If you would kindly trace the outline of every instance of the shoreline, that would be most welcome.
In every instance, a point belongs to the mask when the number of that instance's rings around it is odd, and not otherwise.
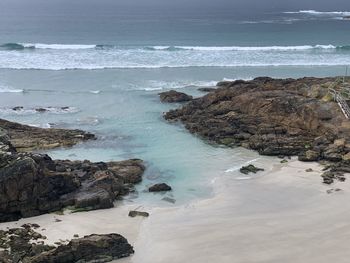
[[[329,262],[329,259],[307,257],[301,258],[293,257],[293,251],[297,253],[299,242],[304,244],[304,249],[309,246],[317,254],[322,255],[323,250],[316,247],[310,241],[317,242],[315,236],[324,224],[329,225],[337,224],[337,217],[333,215],[328,216],[333,219],[323,221],[335,201],[344,198],[343,191],[349,191],[348,183],[339,183],[345,190],[330,195],[326,193],[329,187],[319,183],[320,165],[316,163],[304,163],[294,160],[287,164],[275,164],[265,171],[265,175],[247,184],[243,181],[236,182],[229,179],[218,180],[218,191],[214,198],[207,199],[178,208],[160,209],[154,209],[149,220],[143,223],[139,238],[135,244],[135,255],[125,262],[185,262],[189,259],[194,262],[278,262]],[[337,205],[332,211],[335,215],[343,212],[342,205]],[[316,172],[306,173],[306,168],[313,168]],[[335,242],[333,249],[338,249],[342,244]],[[326,209],[318,204],[327,204]],[[294,236],[292,231],[299,231]],[[284,242],[282,247],[279,242]],[[310,238],[308,231],[312,233]],[[339,237],[333,237],[334,241]]]
[[[289,251],[298,250],[296,244],[300,242],[312,241],[314,234],[309,237],[308,231],[323,228],[318,223],[329,225],[337,222],[328,221],[320,222],[320,218],[327,218],[328,209],[333,208],[331,218],[343,210],[341,205],[333,206],[334,201],[348,198],[342,193],[350,190],[348,182],[337,183],[330,188],[336,188],[340,186],[344,190],[327,194],[330,187],[320,183],[321,165],[317,163],[304,163],[294,159],[282,165],[276,157],[273,163],[264,164],[265,171],[261,175],[249,180],[237,180],[231,175],[223,174],[216,179],[213,185],[215,193],[213,197],[195,201],[187,204],[168,208],[151,206],[145,206],[138,210],[150,212],[150,218],[139,217],[133,218],[128,217],[128,211],[139,208],[139,204],[128,204],[124,202],[117,202],[115,208],[86,212],[61,215],[48,214],[37,217],[21,219],[20,221],[0,224],[0,230],[9,227],[17,227],[25,223],[36,223],[40,225],[38,232],[46,236],[49,244],[62,240],[71,239],[76,233],[80,237],[90,234],[119,233],[125,236],[135,248],[135,254],[131,257],[113,261],[126,263],[133,262],[181,262],[191,258],[191,262],[210,262],[214,260],[222,262],[306,262],[301,259],[293,258]],[[314,260],[308,256],[308,262],[326,262],[319,258]],[[310,245],[313,250],[322,254],[313,244],[304,244],[304,246]],[[264,242],[270,243],[272,247],[265,247]],[[309,168],[313,168],[314,172],[304,172]],[[280,241],[285,245],[278,248]],[[298,231],[295,235],[289,231]],[[63,220],[55,223],[55,219]]]

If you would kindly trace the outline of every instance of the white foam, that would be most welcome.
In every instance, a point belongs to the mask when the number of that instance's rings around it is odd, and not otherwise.
[[[51,128],[51,125],[49,123],[46,123],[42,124],[28,124],[29,126],[43,128],[47,129]]]
[[[14,89],[4,86],[0,86],[0,93],[21,93],[25,91],[22,89]]]
[[[138,90],[151,91],[157,91],[165,89],[179,89],[193,87],[211,87],[216,86],[217,82],[218,81],[193,81],[195,82],[187,81],[189,82],[183,81],[176,82],[168,81],[157,81],[153,80],[148,82],[145,86],[146,87],[139,87],[135,88]]]
[[[350,62],[350,57],[343,54],[348,51],[348,49],[331,45],[326,45],[322,44],[316,45],[281,46],[182,46],[180,51],[162,51],[162,52],[131,48],[129,49],[114,49],[102,51],[98,49],[88,50],[73,50],[61,52],[54,52],[43,50],[39,52],[24,52],[2,51],[0,54],[0,68],[7,69],[66,70],[84,69],[88,70],[111,69],[147,69],[170,68],[211,67],[237,67],[282,66],[319,66],[348,65]],[[194,85],[205,86],[210,84],[192,83],[179,83],[180,87],[188,85]],[[140,88],[160,88],[160,86],[146,85]],[[67,59],[68,54],[70,59]]]
[[[148,91],[152,91],[161,90],[164,88],[158,87],[151,88],[149,87],[147,88],[140,88],[140,90]]]
[[[44,113],[59,114],[63,114],[74,113],[78,112],[78,109],[74,107],[38,107],[34,108],[20,108],[16,110],[12,108],[0,108],[0,114],[5,115],[25,115],[40,114]],[[42,112],[36,109],[43,109],[43,111]]]
[[[222,82],[223,81],[229,81],[234,82],[232,81],[240,80],[249,81],[253,79],[252,77],[247,77],[249,78],[234,78],[236,79],[228,78],[223,78]]]
[[[307,10],[298,10],[300,11],[295,11],[283,12],[286,14],[301,14],[318,15],[336,15],[349,16],[350,14],[350,12],[346,11],[325,11]]]
[[[36,44],[28,43],[24,43],[20,44],[22,45],[26,48],[46,49],[55,49],[60,50],[71,49],[75,50],[80,49],[91,49],[96,47],[96,45],[89,45],[71,44],[50,44],[34,43]]]
[[[88,92],[91,92],[89,93],[95,94],[99,94],[102,92],[99,90],[92,90]]]
[[[230,46],[214,47],[194,46],[190,46],[176,47],[178,48],[187,50],[204,51],[281,51],[300,50],[321,49],[329,49],[331,48],[335,50],[336,46],[330,45],[314,45],[316,46],[308,45],[301,45],[299,46],[249,46],[251,47],[245,46]]]
[[[230,168],[225,171],[225,173],[228,173],[237,171],[243,166],[245,166],[257,161],[262,158],[257,158],[252,160],[251,160],[244,163],[243,165],[239,166],[235,166]]]

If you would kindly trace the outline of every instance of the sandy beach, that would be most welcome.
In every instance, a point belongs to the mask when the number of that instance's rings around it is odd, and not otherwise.
[[[350,212],[343,208],[350,198],[348,194],[350,188],[348,182],[334,184],[330,187],[322,184],[320,176],[322,167],[316,163],[304,163],[294,160],[281,164],[279,159],[274,159],[273,164],[264,163],[264,157],[257,162],[266,169],[261,174],[250,179],[227,173],[222,174],[212,183],[216,193],[213,198],[198,201],[186,205],[167,208],[155,207],[140,207],[136,204],[119,204],[112,209],[62,215],[50,214],[32,218],[23,219],[17,222],[1,224],[0,228],[13,227],[28,223],[38,223],[41,227],[39,232],[46,236],[49,243],[73,238],[74,233],[81,236],[93,233],[121,233],[135,247],[135,255],[117,262],[231,262],[243,263],[254,262],[307,262],[328,262],[336,260],[336,262],[348,262],[347,240],[350,236],[349,222]],[[137,209],[151,213],[149,218],[128,218],[128,210]],[[305,172],[310,167],[314,172]]]

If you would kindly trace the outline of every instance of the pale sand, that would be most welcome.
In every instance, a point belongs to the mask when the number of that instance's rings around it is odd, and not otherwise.
[[[154,207],[144,207],[140,210],[150,212],[150,218],[128,218],[128,211],[137,208],[138,204],[125,204],[112,209],[72,214],[61,216],[52,214],[20,220],[20,222],[0,224],[0,228],[18,226],[24,223],[37,223],[46,230],[40,231],[48,237],[48,241],[52,243],[60,239],[71,239],[74,234],[84,235],[94,233],[119,233],[125,236],[134,247],[136,252],[134,256],[116,261],[122,263],[130,262],[141,263],[215,262],[222,263],[231,262],[244,263],[257,262],[280,263],[291,262],[295,263],[350,262],[350,252],[348,248],[350,237],[350,211],[347,207],[350,201],[350,186],[348,182],[327,186],[321,183],[320,173],[321,167],[315,163],[303,163],[293,160],[286,164],[280,164],[278,159],[273,160],[274,165],[269,164],[272,159],[258,161],[267,169],[261,175],[249,180],[237,180],[237,174],[220,174],[214,185],[216,195],[212,198],[199,201],[183,206],[166,208]],[[327,194],[326,190],[340,187],[342,191]],[[308,168],[313,168],[315,172],[304,172]],[[55,222],[55,218],[61,219],[63,222]]]

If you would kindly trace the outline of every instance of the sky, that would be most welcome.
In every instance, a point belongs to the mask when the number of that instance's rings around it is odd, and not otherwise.
[[[212,10],[221,9],[231,9],[232,11],[241,10],[242,12],[246,12],[258,10],[265,11],[311,9],[323,11],[350,11],[350,0],[266,0],[0,0],[0,7],[4,9],[11,7],[20,8],[29,8],[32,6],[40,6],[44,8],[49,7],[71,7],[78,6],[95,8],[112,7],[110,8],[127,7],[138,9],[146,9],[150,8],[163,9],[171,8],[182,9],[186,9],[190,8],[191,10],[202,9]]]

